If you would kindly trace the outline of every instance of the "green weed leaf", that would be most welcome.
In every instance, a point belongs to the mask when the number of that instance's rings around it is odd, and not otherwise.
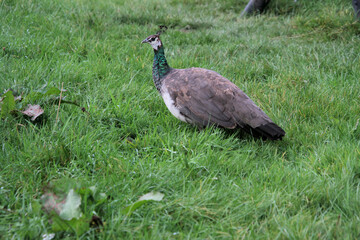
[[[3,96],[1,100],[0,99],[1,107],[1,118],[4,118],[8,116],[11,112],[11,111],[15,110],[15,99],[12,91],[7,91]]]
[[[84,233],[90,228],[88,219],[84,217],[83,217],[76,219],[75,218],[71,220],[64,220],[57,215],[54,215],[51,220],[52,220],[52,229],[54,232],[63,231],[74,232],[78,236]]]
[[[41,212],[41,207],[42,207],[40,203],[38,201],[34,200],[31,202],[30,208],[31,206],[31,210],[34,214],[39,215]]]
[[[79,218],[81,215],[80,204],[81,206],[81,196],[78,194],[72,189],[71,189],[67,195],[65,204],[63,205],[63,209],[61,210],[59,215],[62,219],[66,220],[70,220],[74,218]]]
[[[44,96],[59,95],[60,95],[61,91],[60,89],[55,87],[52,87],[47,90],[43,92],[42,92]],[[63,90],[63,92],[65,91],[67,90]]]
[[[101,206],[107,199],[106,195],[98,190],[95,186],[86,187],[80,182],[76,182],[72,180],[65,179],[65,180],[54,181],[49,184],[49,192],[47,192],[41,197],[43,208],[49,215],[51,219],[52,231],[65,231],[74,233],[78,236],[84,233],[92,227],[97,228],[103,226],[102,219],[97,214]]]
[[[130,205],[124,209],[122,211],[123,214],[128,215],[128,216],[132,214],[133,210],[134,211],[147,202],[147,200],[142,200],[144,201],[138,201]]]
[[[48,99],[48,97],[52,97],[59,96],[61,92],[61,90],[59,88],[53,87],[48,88],[50,89],[44,90],[32,91],[25,97],[23,101],[25,104],[30,103],[37,102],[41,100],[43,100],[43,101]],[[62,93],[66,92],[66,90],[63,90]]]

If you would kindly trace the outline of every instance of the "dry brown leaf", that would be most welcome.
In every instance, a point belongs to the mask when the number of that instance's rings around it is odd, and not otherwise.
[[[39,106],[41,105],[33,105],[29,104],[25,110],[21,112],[25,115],[29,117],[31,117],[31,121],[35,121],[35,119],[44,113],[44,110]]]

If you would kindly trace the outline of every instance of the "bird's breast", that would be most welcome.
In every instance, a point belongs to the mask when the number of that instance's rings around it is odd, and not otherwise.
[[[162,97],[165,103],[165,104],[169,110],[172,114],[174,116],[178,119],[184,122],[188,122],[187,121],[184,115],[181,114],[179,109],[178,108],[175,104],[175,100],[171,98],[171,97],[166,87],[165,88],[165,84],[162,85],[160,92]]]

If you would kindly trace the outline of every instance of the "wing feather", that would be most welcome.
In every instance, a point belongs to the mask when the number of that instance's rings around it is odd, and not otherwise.
[[[168,91],[181,113],[198,125],[205,126],[209,124],[213,124],[227,128],[234,128],[237,126],[251,125],[251,118],[260,116],[264,113],[234,84],[214,71],[198,68],[192,68],[188,69],[175,69],[163,79]],[[260,110],[260,113],[256,112]]]

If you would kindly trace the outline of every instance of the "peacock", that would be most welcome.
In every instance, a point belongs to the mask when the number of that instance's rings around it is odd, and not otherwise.
[[[161,95],[169,111],[178,119],[184,122],[189,123],[201,128],[211,125],[227,129],[242,129],[246,132],[263,139],[280,140],[285,136],[285,131],[271,120],[248,96],[233,83],[215,71],[195,67],[184,69],[179,69],[171,68],[167,62],[165,55],[163,43],[160,39],[160,32],[146,38],[141,42],[150,44],[154,51],[154,58],[152,71],[153,79],[156,88]]]

